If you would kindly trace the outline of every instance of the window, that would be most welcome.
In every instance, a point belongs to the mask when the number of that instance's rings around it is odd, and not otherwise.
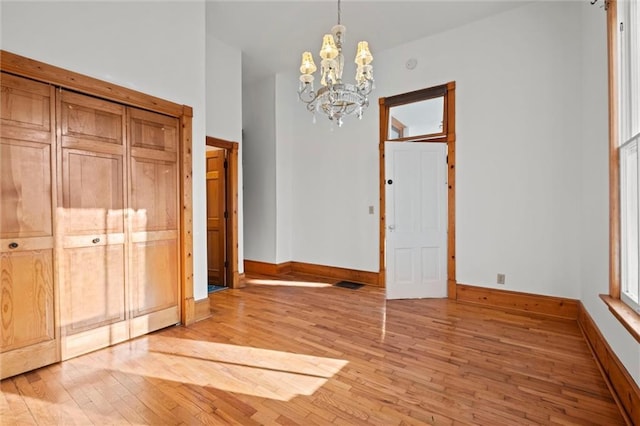
[[[640,11],[637,0],[618,0],[617,5],[617,62],[615,66],[617,77],[617,146],[619,166],[620,238],[620,299],[637,312],[640,312],[639,293],[639,242],[640,218],[639,214],[640,184],[638,145],[640,137],[640,29]]]
[[[599,295],[612,313],[638,342],[640,342],[639,260],[640,250],[640,219],[639,215],[640,181],[638,145],[640,141],[640,12],[637,0],[606,0],[607,18],[607,34],[609,77],[609,109],[610,195],[609,199],[610,215],[610,260],[609,295]]]
[[[396,105],[390,106],[389,111],[389,128],[388,135],[390,140],[405,139],[403,140],[430,139],[446,136],[446,130],[444,127],[445,116],[444,115],[444,94],[437,92],[431,94],[432,98]]]

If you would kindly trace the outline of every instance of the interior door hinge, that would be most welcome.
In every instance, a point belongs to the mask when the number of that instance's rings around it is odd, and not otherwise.
[[[446,159],[446,164],[449,164],[449,157],[447,154]]]
[[[224,267],[228,267],[229,266],[229,262],[226,260],[225,259],[224,266]]]
[[[223,166],[226,170],[228,168],[228,164],[227,160],[224,160]]]
[[[228,213],[226,210],[224,213],[224,218],[227,219],[228,217]]]

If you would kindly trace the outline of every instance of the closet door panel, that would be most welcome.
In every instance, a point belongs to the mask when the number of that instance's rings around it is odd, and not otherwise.
[[[179,218],[177,208],[178,195],[177,186],[177,165],[174,163],[155,161],[142,158],[132,157],[131,162],[131,172],[132,178],[131,185],[132,228],[132,232],[151,231],[177,230]]]
[[[52,250],[17,250],[10,253],[3,253],[0,257],[0,272],[2,276],[1,288],[2,296],[2,351],[12,350],[54,339],[53,280],[52,270],[53,254]]]
[[[166,152],[177,152],[178,140],[178,124],[176,119],[174,118],[151,112],[133,108],[129,108],[129,117],[131,148],[146,148]]]
[[[176,236],[152,241],[139,242],[133,244],[132,252],[133,274],[131,286],[132,290],[132,311],[131,328],[132,336],[137,336],[177,323],[179,318],[178,303],[178,288],[175,283],[178,278],[178,267],[175,261],[178,250]]]
[[[84,95],[64,91],[61,113],[61,131],[66,143],[78,140],[91,141],[123,146],[123,131],[122,120],[124,106]]]
[[[0,100],[0,315],[0,377],[4,378],[59,361],[58,334],[55,326],[56,308],[54,275],[54,227],[52,213],[55,190],[51,184],[54,171],[53,154],[54,134],[52,130],[54,89],[48,85],[1,73],[0,78],[1,95]]]
[[[72,334],[124,320],[125,316],[124,269],[124,245],[108,244],[69,248],[65,250],[65,285],[62,289],[65,298],[62,326],[66,335]]]
[[[60,95],[59,119],[61,132],[60,147],[62,193],[59,226],[62,231],[62,257],[60,271],[60,310],[62,339],[61,350],[62,360],[128,339],[127,296],[127,284],[126,205],[124,118],[124,106],[78,94],[63,91]]]
[[[134,243],[132,261],[137,265],[133,279],[133,297],[132,304],[134,308],[133,316],[138,316],[150,313],[156,310],[165,309],[176,305],[178,300],[177,290],[175,283],[177,277],[177,266],[174,261],[177,253],[177,242],[174,238],[138,243]],[[144,285],[149,282],[154,283],[153,286]]]
[[[48,85],[3,73],[2,77],[0,104],[0,128],[2,136],[8,138],[17,138],[27,141],[51,144],[52,140],[52,94],[53,88]]]
[[[2,138],[0,144],[0,208],[3,212],[0,216],[0,238],[39,237],[52,235],[51,172],[51,145],[31,142],[20,140]]]
[[[178,123],[176,119],[136,109],[128,109],[131,148],[130,169],[130,194],[129,198],[131,211],[130,223],[131,235],[131,328],[132,336],[137,336],[179,322],[179,211],[178,170],[176,149],[178,133]]]
[[[69,235],[100,233],[108,232],[113,233],[124,233],[123,160],[122,155],[101,154],[77,150],[63,149],[63,177],[64,234]]]

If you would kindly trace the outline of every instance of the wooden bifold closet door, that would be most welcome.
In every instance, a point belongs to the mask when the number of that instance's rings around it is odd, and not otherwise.
[[[179,124],[177,119],[139,109],[127,108],[130,149],[130,193],[129,198],[130,228],[131,326],[131,338],[179,322],[180,317],[179,306],[179,232],[178,144]]]
[[[126,286],[127,250],[125,238],[126,177],[125,172],[126,149],[124,136],[125,122],[125,108],[121,105],[62,90],[58,99],[58,122],[60,126],[59,158],[61,169],[58,222],[61,239],[61,253],[59,281],[62,342],[62,360],[125,340],[129,337],[126,309]]]
[[[55,313],[54,296],[54,223],[52,213],[55,197],[55,185],[51,184],[55,175],[54,88],[49,85],[1,73],[0,78],[1,87],[0,122],[0,310],[1,319],[0,374],[3,378],[59,361],[59,351],[54,319]]]
[[[0,327],[0,377],[4,378],[114,344],[180,322],[180,220],[179,119],[66,90],[2,72],[0,80],[2,92],[0,107]]]
[[[178,120],[173,118],[62,90],[59,106],[62,176],[60,233],[63,237],[63,259],[60,276],[61,292],[62,360],[135,337],[179,322],[179,249],[178,170]]]

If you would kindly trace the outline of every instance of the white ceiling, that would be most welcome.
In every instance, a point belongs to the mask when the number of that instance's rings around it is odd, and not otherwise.
[[[242,51],[244,81],[252,81],[279,72],[295,70],[299,67],[301,52],[311,50],[317,63],[323,34],[330,32],[331,27],[337,23],[337,0],[257,1],[230,0],[226,1],[208,0],[207,34]],[[341,7],[342,24],[347,27],[345,47],[346,61],[355,53],[357,42],[366,39],[375,58],[376,52],[392,48],[401,44],[456,27],[524,4],[528,0],[508,0],[486,1],[482,0],[410,1],[379,1],[343,0]]]

